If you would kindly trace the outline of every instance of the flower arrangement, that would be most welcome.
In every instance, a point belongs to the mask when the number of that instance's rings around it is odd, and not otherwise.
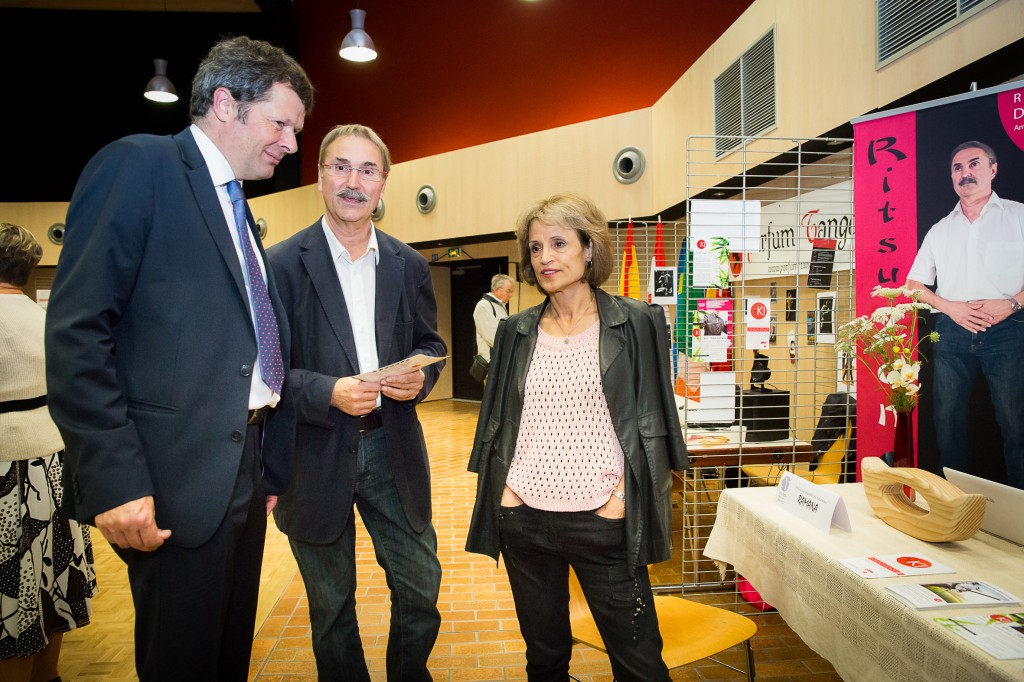
[[[871,295],[888,300],[888,305],[879,307],[867,316],[861,316],[838,328],[836,351],[856,355],[875,375],[886,394],[886,400],[890,410],[898,413],[911,411],[917,406],[920,387],[918,377],[921,365],[914,357],[923,338],[929,338],[932,343],[939,340],[938,332],[933,332],[915,342],[919,311],[932,309],[917,299],[921,292],[904,287],[890,288],[875,286]],[[911,302],[896,304],[895,299],[906,296]],[[862,351],[856,352],[859,344]]]

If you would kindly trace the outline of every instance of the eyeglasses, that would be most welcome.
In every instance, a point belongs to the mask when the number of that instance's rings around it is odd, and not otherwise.
[[[387,176],[387,172],[371,166],[354,167],[348,164],[328,163],[320,164],[328,175],[336,177],[347,177],[351,172],[355,172],[360,179],[365,179],[374,182],[379,182]]]

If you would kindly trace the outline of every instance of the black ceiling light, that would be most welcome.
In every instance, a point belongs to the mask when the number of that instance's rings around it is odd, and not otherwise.
[[[153,101],[164,103],[176,102],[178,98],[175,87],[167,76],[167,60],[161,59],[154,59],[155,75],[149,81],[146,86],[144,96]]]

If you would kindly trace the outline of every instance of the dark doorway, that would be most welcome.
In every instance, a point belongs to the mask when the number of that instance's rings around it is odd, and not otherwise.
[[[453,398],[480,401],[484,387],[469,376],[469,367],[476,352],[476,338],[473,311],[477,303],[484,294],[490,291],[490,280],[496,273],[508,274],[508,258],[483,258],[444,264],[451,268],[451,319],[452,333],[450,366],[452,370],[452,380]]]

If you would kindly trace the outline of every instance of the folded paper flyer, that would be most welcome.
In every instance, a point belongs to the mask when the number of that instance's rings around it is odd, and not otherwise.
[[[889,585],[885,589],[915,608],[922,609],[957,606],[986,606],[1019,604],[1020,600],[1015,596],[989,583],[980,581],[960,580],[961,581],[912,584]]]

